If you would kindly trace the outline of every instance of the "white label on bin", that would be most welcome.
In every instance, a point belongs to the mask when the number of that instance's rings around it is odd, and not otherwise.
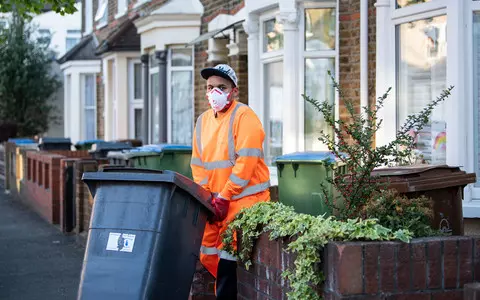
[[[132,252],[133,250],[135,239],[135,235],[133,234],[126,234],[109,232],[109,237],[107,243],[106,250],[114,251],[127,252]]]

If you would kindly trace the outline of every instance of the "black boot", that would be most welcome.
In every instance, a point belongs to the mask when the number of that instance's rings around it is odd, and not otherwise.
[[[220,259],[218,267],[216,285],[216,300],[237,300],[237,276],[236,272],[237,266],[237,262],[223,259]]]

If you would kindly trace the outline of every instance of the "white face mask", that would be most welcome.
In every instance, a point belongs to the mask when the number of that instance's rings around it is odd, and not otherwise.
[[[229,94],[224,93],[223,91],[218,88],[214,88],[209,92],[207,94],[207,98],[212,109],[216,112],[222,111],[230,102],[229,99]]]

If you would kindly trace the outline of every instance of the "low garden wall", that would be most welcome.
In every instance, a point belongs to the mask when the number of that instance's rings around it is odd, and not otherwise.
[[[464,284],[480,281],[480,237],[449,237],[414,239],[411,243],[393,242],[332,242],[325,248],[322,266],[326,279],[324,285],[316,290],[323,290],[325,299],[354,299],[358,300],[403,299],[441,299],[458,300],[463,299]],[[262,234],[256,244],[252,259],[253,264],[247,271],[240,263],[238,271],[238,283],[239,299],[287,299],[288,283],[281,278],[281,273],[292,266],[295,258],[292,254],[285,252],[286,244],[282,241],[270,241],[267,234]]]

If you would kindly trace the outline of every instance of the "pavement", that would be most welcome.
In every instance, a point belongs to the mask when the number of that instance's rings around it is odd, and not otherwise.
[[[72,300],[76,299],[82,264],[84,248],[77,243],[74,236],[66,236],[56,227],[48,223],[30,209],[10,196],[4,194],[4,190],[0,188],[0,300],[56,300],[65,299]]]

